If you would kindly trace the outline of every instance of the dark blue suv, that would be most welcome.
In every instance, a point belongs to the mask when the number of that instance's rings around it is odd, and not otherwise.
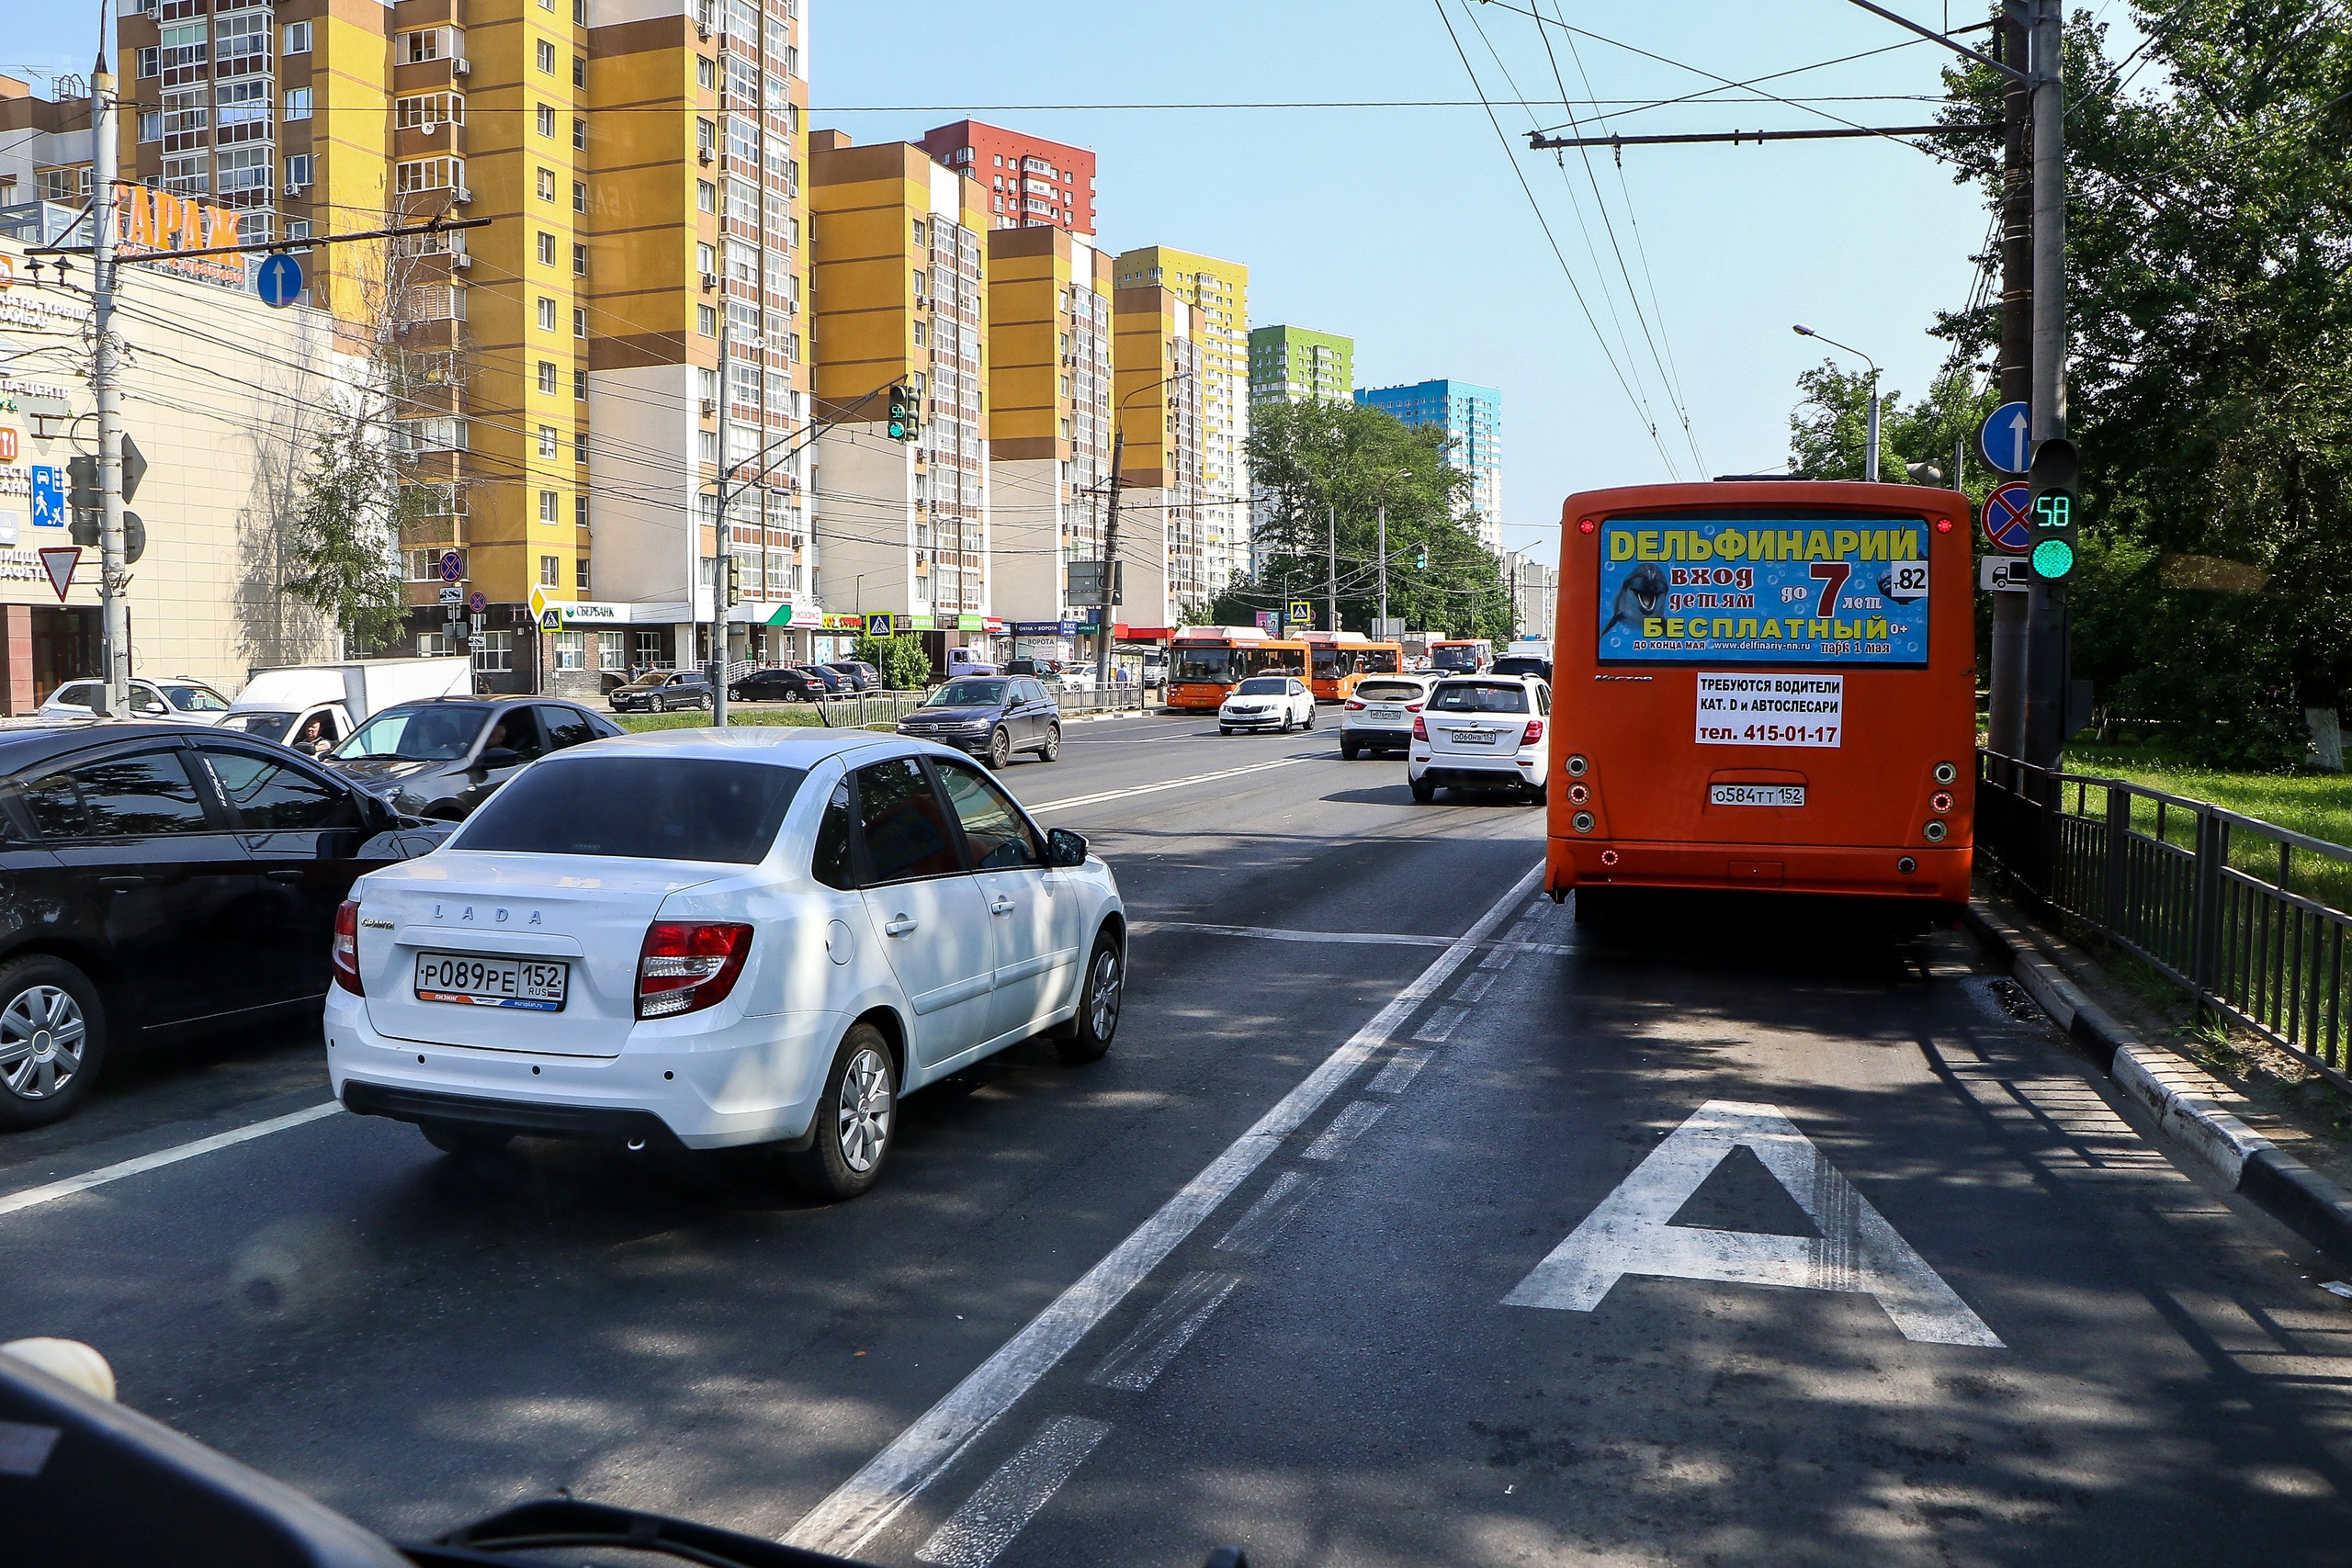
[[[943,685],[896,726],[899,734],[934,741],[977,755],[993,768],[1003,766],[1014,751],[1031,751],[1046,761],[1057,761],[1062,741],[1058,707],[1039,681],[1032,676],[959,677]]]

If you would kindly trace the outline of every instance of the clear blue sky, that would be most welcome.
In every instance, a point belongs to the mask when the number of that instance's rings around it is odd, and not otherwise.
[[[1576,489],[1666,477],[1648,419],[1684,476],[1772,468],[1784,458],[1794,376],[1826,351],[1789,331],[1799,321],[1871,354],[1905,394],[1923,389],[1944,351],[1925,331],[1937,310],[1964,303],[1988,218],[1974,189],[1952,185],[1947,166],[1887,141],[1631,149],[1590,164],[1616,230],[1612,249],[1581,163],[1523,151],[1530,110],[1498,105],[1513,149],[1507,153],[1481,108],[1018,110],[1003,105],[1476,99],[1441,17],[1450,17],[1489,96],[1647,100],[1709,90],[1713,74],[1739,81],[1904,42],[1908,34],[1842,0],[1671,0],[1634,6],[1545,0],[1212,0],[1147,9],[1085,0],[899,0],[881,6],[808,0],[811,126],[846,129],[861,142],[908,138],[967,112],[1092,148],[1098,154],[1101,239],[1114,248],[1161,243],[1248,263],[1252,323],[1291,322],[1353,336],[1359,385],[1451,377],[1502,389],[1507,542],[1552,542],[1561,498]],[[1766,83],[1761,90],[1797,98],[1938,94],[1942,51],[1925,42]],[[1611,118],[1625,133],[1826,126],[1824,114],[1724,91],[1718,99]],[[85,69],[96,28],[94,6],[23,7],[8,29],[16,64]],[[1826,114],[1872,126],[1931,121],[1932,103],[1892,98],[1816,103]],[[1515,176],[1523,174],[1614,356],[1605,355]],[[1544,12],[1616,42],[1540,26],[1504,3]],[[1899,0],[1907,16],[1941,26],[1943,0]],[[1648,324],[1646,340],[1618,267],[1620,249]],[[2099,0],[2106,19],[2130,27],[2119,0]],[[1647,400],[1646,415],[1619,385],[1620,374]],[[1559,125],[1563,110],[1537,108],[1536,124]],[[1704,464],[1681,434],[1678,401]],[[1984,15],[1963,0],[1953,21]]]

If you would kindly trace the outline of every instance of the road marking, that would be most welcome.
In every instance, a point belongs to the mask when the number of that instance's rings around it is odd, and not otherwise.
[[[1412,1038],[1417,1043],[1441,1043],[1446,1041],[1453,1032],[1470,1012],[1468,1008],[1441,1008],[1434,1011]]]
[[[1348,1145],[1383,1116],[1388,1108],[1386,1104],[1358,1100],[1345,1107],[1330,1125],[1303,1153],[1303,1158],[1329,1161],[1342,1157]]]
[[[297,1111],[187,1143],[43,1185],[0,1196],[0,1215],[6,1215],[244,1142],[254,1140],[337,1113],[342,1109],[338,1102],[329,1101]]]
[[[1818,1289],[1873,1295],[1905,1338],[1919,1342],[2002,1348],[2002,1342],[1776,1106],[1715,1100],[1707,1102],[1664,1140],[1504,1301],[1505,1304],[1590,1312],[1624,1274]],[[1723,1160],[1740,1145],[1750,1149],[1820,1229],[1820,1239],[1676,1226],[1668,1223]]]
[[[1298,942],[1437,947],[1450,947],[1457,939],[1438,935],[1398,933],[1311,931],[1161,919],[1137,919],[1130,922],[1130,930],[1138,932],[1164,931]],[[1557,955],[1569,955],[1577,950],[1566,944],[1496,940],[1480,944],[1489,948]]]
[[[987,1568],[1110,1431],[1108,1424],[1074,1416],[1058,1416],[985,1482],[914,1553],[917,1561],[942,1568]]]
[[[1480,919],[1383,1008],[1142,1224],[793,1528],[786,1542],[851,1557],[985,1429],[1050,1371],[1145,1278],[1365,1064],[1397,1028],[1508,919],[1543,869],[1532,866]]]
[[[1479,971],[1465,978],[1455,987],[1449,999],[1463,1003],[1476,1003],[1483,998],[1499,977],[1492,971]]]
[[[1235,768],[1063,799],[1028,805],[1027,809],[1033,813],[1080,807],[1227,779],[1272,769],[1288,766],[1312,759],[1301,757],[1287,757]]]
[[[1244,1256],[1261,1254],[1300,1209],[1322,1179],[1294,1170],[1282,1172],[1243,1216],[1215,1246],[1215,1249]]]
[[[1091,1385],[1134,1392],[1146,1391],[1238,1285],[1239,1275],[1204,1271],[1189,1274],[1131,1335],[1106,1357],[1086,1381]]]
[[[1392,1094],[1401,1093],[1433,1055],[1430,1051],[1411,1046],[1397,1048],[1390,1060],[1374,1078],[1368,1087],[1370,1091]]]

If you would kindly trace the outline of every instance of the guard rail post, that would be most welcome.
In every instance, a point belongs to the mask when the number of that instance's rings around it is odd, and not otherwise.
[[[2199,808],[2196,813],[2196,852],[2191,897],[2191,937],[2189,978],[2202,1013],[2204,997],[2219,994],[2221,945],[2222,872],[2227,862],[2227,824],[2214,812]]]
[[[2132,799],[2129,791],[2110,784],[2106,786],[2106,814],[2104,889],[2105,924],[2110,931],[2120,932],[2125,931],[2130,821]]]

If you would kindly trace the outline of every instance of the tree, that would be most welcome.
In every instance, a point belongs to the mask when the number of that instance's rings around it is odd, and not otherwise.
[[[920,637],[911,633],[901,633],[884,639],[862,634],[854,641],[853,658],[874,667],[881,673],[886,689],[917,691],[929,683],[933,670]]]
[[[398,633],[405,615],[397,548],[402,489],[395,457],[379,427],[363,407],[331,416],[314,449],[307,486],[296,517],[288,553],[296,571],[280,585],[288,595],[317,607],[337,629],[346,654],[377,647]]]
[[[1322,622],[1336,538],[1340,625],[1347,629],[1368,630],[1378,609],[1378,511],[1385,500],[1390,614],[1415,626],[1466,636],[1508,637],[1511,613],[1497,560],[1453,510],[1471,481],[1445,460],[1448,440],[1436,426],[1409,427],[1383,411],[1361,405],[1312,400],[1271,406],[1253,413],[1248,452],[1254,490],[1263,500],[1252,536],[1258,570],[1236,581],[1210,609],[1216,621],[1249,624],[1258,610],[1277,608],[1292,598],[1311,600]]]
[[[1908,466],[1917,463],[1935,469],[1934,477],[1918,476],[1918,481],[1949,486],[1955,442],[1967,440],[1997,400],[1991,385],[1978,387],[1963,367],[1952,366],[1936,377],[1925,400],[1906,409],[1898,389],[1881,388],[1880,474],[1882,482],[1915,482]],[[1791,472],[1805,479],[1860,480],[1866,474],[1869,378],[1826,362],[1799,374],[1800,403],[1791,417]]]

